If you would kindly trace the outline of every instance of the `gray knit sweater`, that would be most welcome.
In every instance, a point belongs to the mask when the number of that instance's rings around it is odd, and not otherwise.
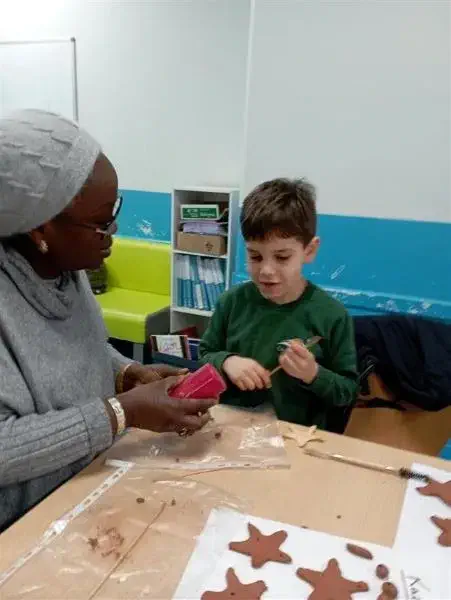
[[[46,281],[38,277],[27,261],[16,252],[0,243],[0,531],[63,482],[89,463],[95,456],[112,444],[111,424],[102,400],[114,395],[115,374],[122,364],[128,361],[108,345],[101,315],[85,273],[74,273],[54,281]]]

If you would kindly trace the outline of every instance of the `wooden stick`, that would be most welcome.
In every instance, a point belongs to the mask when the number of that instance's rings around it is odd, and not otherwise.
[[[129,557],[131,552],[135,547],[141,540],[145,534],[149,531],[151,527],[160,517],[166,508],[167,504],[166,502],[163,502],[158,512],[152,520],[137,537],[135,540],[130,546],[126,552],[122,554],[120,558],[111,568],[104,576],[101,581],[94,589],[89,595],[87,600],[92,600],[97,593],[102,587],[116,569],[123,563],[125,559]]]
[[[320,341],[322,340],[322,336],[314,336],[305,342],[305,347],[308,349],[312,348],[315,345]],[[271,377],[280,370],[283,368],[279,365],[271,371],[269,375]]]
[[[350,465],[362,467],[372,470],[385,473],[399,475],[399,469],[392,467],[364,461],[357,459],[344,456],[339,454],[327,453],[308,448],[305,448],[305,453],[314,457],[332,460]]]
[[[231,467],[227,466],[223,467],[220,467],[207,469],[196,471],[189,471],[186,473],[182,475],[180,475],[180,479],[184,479],[188,477],[200,475],[207,473],[222,471],[227,470],[236,469],[236,467],[230,466]]]
[[[275,368],[271,371],[269,375],[271,376],[269,377],[271,377],[280,370],[281,370],[282,367],[279,364],[279,366]]]

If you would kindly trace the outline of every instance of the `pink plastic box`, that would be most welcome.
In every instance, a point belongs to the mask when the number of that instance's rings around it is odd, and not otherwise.
[[[198,399],[211,398],[215,398],[219,399],[220,394],[226,390],[226,384],[221,376],[215,368],[211,364],[206,364],[195,372],[188,375],[183,381],[170,391],[171,396],[177,398],[194,398]]]

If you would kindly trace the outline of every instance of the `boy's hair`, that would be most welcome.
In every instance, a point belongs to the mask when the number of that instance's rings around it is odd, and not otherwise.
[[[267,239],[274,235],[286,238],[294,237],[308,245],[316,234],[317,215],[316,210],[316,195],[314,186],[305,179],[296,179],[278,178],[260,184],[245,198],[240,216],[241,230],[245,241]]]

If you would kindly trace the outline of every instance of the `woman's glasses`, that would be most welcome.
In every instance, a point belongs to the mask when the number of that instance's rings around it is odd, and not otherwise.
[[[122,207],[123,201],[123,196],[119,193],[115,204],[113,210],[112,218],[102,226],[98,227],[94,225],[82,223],[74,223],[74,225],[90,229],[103,236],[110,236],[114,234],[116,230],[116,221]]]

